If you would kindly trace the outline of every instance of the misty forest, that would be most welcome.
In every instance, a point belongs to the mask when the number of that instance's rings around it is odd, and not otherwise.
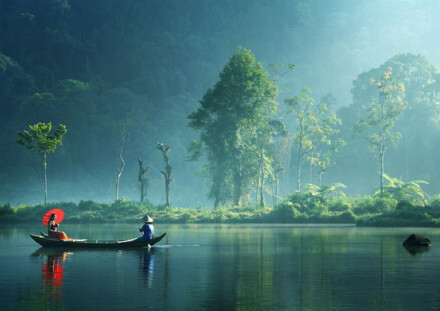
[[[290,0],[196,1],[40,0],[28,1],[0,0],[0,140],[0,190],[1,216],[6,220],[34,209],[39,218],[46,205],[60,206],[71,213],[71,221],[116,220],[118,216],[101,215],[99,211],[123,209],[127,220],[148,210],[158,221],[203,222],[243,221],[248,222],[345,222],[358,224],[420,221],[419,225],[438,225],[440,221],[440,73],[438,1],[388,1],[294,1]]]

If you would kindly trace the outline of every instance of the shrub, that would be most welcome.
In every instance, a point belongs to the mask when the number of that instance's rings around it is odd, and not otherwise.
[[[326,199],[320,195],[314,194],[310,192],[296,192],[292,194],[291,194],[286,201],[293,203],[291,204],[296,204],[295,207],[299,212],[308,214],[312,211],[319,205],[326,205]]]
[[[342,212],[351,210],[352,206],[352,203],[346,200],[348,199],[345,198],[338,198],[329,202],[329,211],[336,212]]]
[[[273,221],[279,222],[282,223],[288,223],[292,222],[297,218],[301,216],[301,213],[297,210],[301,206],[297,203],[293,203],[290,201],[284,201],[284,202],[277,206],[277,207],[273,212]]]
[[[14,213],[13,209],[11,208],[9,204],[3,204],[5,205],[0,205],[0,217],[8,216],[9,215],[13,215]]]
[[[413,208],[414,209],[405,209],[397,210],[393,212],[385,214],[379,215],[366,219],[357,219],[359,220],[355,223],[360,226],[391,226],[395,227],[414,226],[426,227],[433,226],[438,226],[438,220],[433,218],[428,214],[422,210]]]
[[[102,209],[102,206],[98,203],[94,202],[90,200],[89,201],[85,201],[81,200],[78,205],[78,210],[81,211],[92,211]]]
[[[397,204],[396,200],[391,198],[377,197],[373,198],[369,197],[363,197],[359,199],[356,199],[354,203],[352,208],[356,215],[369,214],[384,213],[394,211]]]
[[[334,222],[337,223],[355,223],[356,219],[356,218],[352,211],[350,210],[348,210],[344,212],[335,217],[334,218]]]

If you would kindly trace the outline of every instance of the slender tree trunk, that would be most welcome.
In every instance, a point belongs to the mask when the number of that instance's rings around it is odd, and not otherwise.
[[[141,188],[140,199],[141,203],[144,202],[144,196],[145,192],[144,194],[145,191],[144,180],[141,180],[140,187]]]
[[[297,176],[297,192],[300,192],[301,190],[301,161],[302,160],[298,159],[298,163]]]
[[[138,180],[140,184],[140,199],[143,203],[146,197],[147,187],[147,181],[148,171],[149,167],[147,166],[144,170],[143,166],[143,162],[142,160],[138,158],[139,167],[139,171]]]
[[[171,183],[170,179],[166,179],[166,205],[169,209],[170,205],[170,181]]]
[[[277,179],[275,167],[272,167],[272,172],[273,176],[272,183],[272,206],[275,207],[276,203],[276,179]]]
[[[385,116],[384,107],[384,95],[382,92],[379,97],[381,108],[381,142],[379,147],[380,159],[379,158],[380,164],[380,193],[381,197],[383,194],[383,190],[384,176],[383,178],[384,172],[384,160],[385,148],[384,127],[384,114]]]
[[[300,130],[299,145],[297,166],[297,192],[301,192],[301,172],[302,160],[303,154],[302,156],[303,150],[303,132],[302,123],[300,120],[300,125],[301,129]]]
[[[260,152],[260,163],[259,182],[259,192],[260,190],[259,197],[259,203],[260,207],[264,207],[265,206],[264,197],[264,165],[263,161],[264,161],[263,153],[263,149],[261,149]]]
[[[118,200],[119,198],[119,182],[121,175],[121,171],[118,167],[118,173],[115,179],[115,200]]]
[[[115,180],[116,188],[116,200],[120,199],[119,198],[119,184],[120,178],[123,172],[125,166],[125,162],[122,156],[122,155],[124,144],[123,144],[120,150],[120,154],[119,155],[121,162],[121,169],[117,168],[118,172],[118,173]]]
[[[169,163],[169,157],[170,147],[160,142],[156,142],[156,146],[162,153],[165,163],[165,170],[161,172],[164,177],[165,183],[166,203],[166,207],[169,208],[170,206],[169,194],[170,192],[170,185],[173,179],[171,177],[172,168],[170,164]]]
[[[219,183],[218,181],[214,181],[215,184],[212,187],[212,192],[211,192],[214,199],[214,209],[217,209],[219,207],[220,201],[220,185],[217,184]]]
[[[384,183],[384,158],[385,152],[384,148],[381,148],[380,155],[380,192],[381,196],[383,195]]]
[[[262,169],[261,183],[260,190],[260,207],[265,207],[264,192],[264,173]]]
[[[222,194],[222,186],[225,178],[224,176],[224,172],[221,168],[223,167],[223,164],[220,159],[218,159],[216,165],[215,169],[213,172],[213,183],[211,187],[210,193],[210,197],[214,199],[214,209],[218,208],[222,199],[221,192]]]
[[[119,186],[120,178],[122,174],[125,167],[125,162],[123,158],[123,151],[126,141],[128,142],[129,137],[129,133],[127,131],[127,124],[126,122],[123,126],[122,131],[122,142],[120,150],[119,156],[121,163],[121,168],[117,168],[118,173],[115,179],[116,193],[115,197],[116,196],[115,200],[119,200]]]
[[[260,180],[261,176],[260,178],[260,174],[259,172],[257,179],[256,187],[255,192],[256,190],[255,197],[256,206],[258,206],[259,202],[259,194]]]
[[[44,161],[43,165],[44,169],[44,191],[45,195],[44,204],[45,206],[47,203],[48,194],[47,183],[47,155],[45,152],[43,156],[44,157]]]
[[[301,175],[302,157],[302,143],[300,143],[299,148],[298,156],[297,167],[297,192],[300,192],[301,190]]]
[[[239,206],[241,202],[242,190],[242,181],[241,174],[240,172],[236,172],[234,175],[234,204],[238,206]]]
[[[142,160],[138,158],[139,170],[138,180],[140,184],[140,202],[142,203],[144,199],[144,190],[143,175]]]

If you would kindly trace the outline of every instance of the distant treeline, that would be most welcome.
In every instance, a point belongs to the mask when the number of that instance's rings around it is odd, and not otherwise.
[[[295,193],[275,208],[250,206],[224,206],[216,209],[188,208],[167,207],[163,205],[155,206],[149,203],[143,203],[120,200],[110,204],[106,204],[89,201],[82,201],[78,204],[65,202],[50,204],[46,206],[40,205],[27,205],[12,207],[8,204],[0,206],[0,222],[10,224],[23,222],[28,223],[40,223],[42,216],[50,208],[61,208],[66,212],[66,216],[62,223],[141,223],[141,217],[147,213],[154,218],[154,223],[184,224],[216,223],[221,224],[260,223],[315,224],[355,224],[359,226],[379,226],[388,227],[407,226],[436,227],[440,226],[440,198],[431,201],[428,205],[416,205],[412,202],[405,200],[398,201],[391,198],[371,197],[367,196],[356,198],[326,198],[322,196],[310,193]]]

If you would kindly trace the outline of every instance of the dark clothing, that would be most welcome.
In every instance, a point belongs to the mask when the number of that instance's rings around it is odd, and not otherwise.
[[[50,222],[49,221],[48,230],[49,232],[48,232],[50,235],[50,232],[56,232],[58,231],[58,228],[59,224],[54,221]]]
[[[143,236],[139,238],[138,239],[138,240],[142,239],[143,240],[152,240],[154,237],[154,227],[152,224],[146,223],[145,223],[142,228],[139,229],[140,232],[143,232]]]

